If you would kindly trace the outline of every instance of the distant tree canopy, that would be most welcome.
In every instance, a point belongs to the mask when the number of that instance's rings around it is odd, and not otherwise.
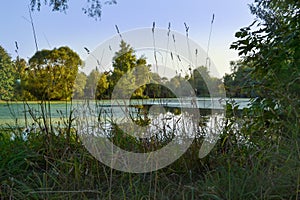
[[[189,81],[192,87],[194,88],[196,96],[200,96],[204,97],[215,96],[222,92],[223,83],[222,83],[221,79],[215,78],[210,76],[207,68],[203,66],[199,66],[201,67],[198,67],[191,72],[191,76],[189,79]]]
[[[226,95],[227,97],[244,98],[264,97],[266,94],[260,90],[257,86],[258,85],[258,81],[253,75],[253,67],[248,65],[247,67],[242,61],[238,61],[236,62],[232,61],[230,64],[231,66],[232,72],[231,74],[227,74],[223,77],[224,87],[225,85]]]
[[[192,88],[197,96],[202,97],[211,95],[207,85],[208,84],[215,88],[224,86],[221,79],[210,77],[206,67],[201,66],[184,76],[178,75],[170,78],[162,77],[158,74],[151,71],[151,67],[144,56],[137,58],[134,50],[130,45],[121,40],[119,51],[115,52],[112,62],[113,70],[106,72],[100,72],[97,68],[93,70],[87,75],[79,70],[83,63],[78,54],[68,47],[55,48],[52,50],[42,50],[37,52],[29,59],[28,63],[23,59],[18,57],[13,61],[2,47],[0,49],[0,100],[59,100],[82,99],[110,99],[115,89],[118,88],[118,95],[125,97],[136,98],[171,98],[176,97],[173,91],[180,91],[180,95],[184,96],[188,96],[192,95]],[[215,96],[220,91],[213,91]],[[185,88],[189,84],[191,88]]]
[[[111,74],[101,74],[98,80],[97,90],[96,94],[98,95],[95,97],[99,99],[104,98],[110,98],[115,87],[119,88],[121,92],[117,95],[130,95],[132,90],[135,90],[132,95],[133,98],[145,98],[144,91],[146,86],[147,80],[150,80],[150,65],[148,65],[146,59],[143,57],[137,58],[132,47],[128,44],[122,40],[120,44],[120,50],[116,52],[113,61],[113,70]],[[135,88],[138,85],[142,85],[141,87]]]
[[[87,77],[87,79],[84,91],[85,95],[85,98],[90,98],[94,99],[96,94],[97,85],[99,78],[100,80],[101,73],[97,70],[99,69],[93,69]]]
[[[73,98],[77,99],[80,98],[84,98],[85,94],[85,89],[87,81],[87,77],[85,73],[81,72],[80,71],[77,75],[74,85],[74,93]]]
[[[61,48],[50,50],[44,50],[36,52],[34,56],[29,60],[29,69],[26,76],[25,80],[25,88],[34,96],[38,99],[56,100],[71,99],[73,92],[73,88],[78,70],[78,68],[83,64],[78,54],[73,51],[67,47],[59,47]]]
[[[5,50],[0,45],[0,100],[9,100],[13,98],[14,94],[14,88],[16,81],[16,72],[14,67],[14,63],[12,62],[11,58]]]
[[[115,0],[107,0],[103,2],[104,1],[98,0],[86,0],[86,4],[82,9],[85,14],[97,20],[97,19],[101,19],[102,9],[103,4],[107,4],[110,5],[115,4],[118,2]],[[52,8],[52,11],[58,11],[65,12],[69,7],[69,1],[67,0],[30,0],[30,5],[32,10],[36,10],[34,9],[40,10],[42,5],[43,4]]]
[[[97,99],[110,98],[115,87],[119,88],[119,95],[129,96],[127,95],[135,89],[135,90],[132,94],[131,98],[170,98],[175,97],[174,91],[180,91],[180,95],[185,96],[190,96],[192,93],[189,88],[185,88],[188,82],[195,91],[196,96],[211,96],[210,92],[214,92],[216,96],[220,91],[217,89],[223,85],[220,79],[210,77],[208,70],[204,67],[199,67],[193,71],[191,75],[187,75],[184,77],[177,75],[169,80],[168,78],[159,76],[159,74],[151,72],[151,66],[147,64],[146,58],[143,57],[137,58],[132,47],[124,41],[121,41],[120,50],[116,52],[113,61],[113,71],[110,73],[104,73],[99,76],[97,87],[95,94]],[[207,84],[218,90],[216,91],[209,91]],[[125,73],[127,78],[123,80]],[[141,86],[137,88],[136,86]]]

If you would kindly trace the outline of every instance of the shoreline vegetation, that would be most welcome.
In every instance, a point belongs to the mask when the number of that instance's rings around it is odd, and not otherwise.
[[[299,167],[299,153],[296,147],[299,143],[299,135],[275,136],[273,127],[261,127],[266,134],[272,130],[271,137],[257,136],[248,139],[249,129],[245,129],[239,124],[246,121],[245,116],[239,117],[236,112],[234,105],[228,105],[226,118],[223,122],[220,137],[216,145],[209,155],[202,159],[198,157],[199,150],[204,140],[205,131],[197,133],[193,143],[183,156],[167,167],[153,172],[137,174],[122,172],[109,168],[94,158],[83,145],[79,135],[73,125],[73,121],[61,121],[62,126],[58,128],[46,123],[50,119],[45,116],[46,121],[41,123],[49,128],[24,130],[17,128],[6,130],[0,130],[1,161],[0,174],[1,185],[0,190],[0,198],[29,199],[121,199],[183,199],[251,199],[256,196],[261,199],[278,198],[297,198],[299,185]],[[172,132],[164,132],[160,139],[145,141],[124,134],[122,130],[112,124],[112,129],[108,138],[118,146],[129,151],[140,152],[148,152],[155,151],[171,141]],[[205,123],[199,125],[202,131],[206,127]],[[248,138],[246,143],[240,138]],[[72,119],[71,113],[68,119]],[[24,131],[27,131],[24,139]],[[12,132],[15,137],[11,138]],[[146,123],[144,120],[139,123]]]

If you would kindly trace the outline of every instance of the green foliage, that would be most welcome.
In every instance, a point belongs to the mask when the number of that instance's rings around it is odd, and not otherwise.
[[[146,85],[150,80],[150,67],[147,63],[145,58],[143,57],[137,59],[135,54],[133,48],[128,44],[122,40],[120,44],[120,51],[116,52],[113,60],[113,70],[111,74],[105,73],[97,78],[98,85],[97,86],[97,98],[104,98],[111,97],[112,93],[116,86],[117,86],[119,92],[118,95],[123,96],[132,96],[132,98],[145,98],[144,92]]]
[[[74,91],[73,98],[76,99],[80,99],[84,97],[85,95],[84,90],[86,86],[87,78],[86,74],[82,72],[79,72],[77,75],[74,86]]]
[[[54,11],[66,12],[69,8],[69,4],[68,0],[43,0],[45,1],[37,0],[30,0],[30,5],[32,10],[37,9],[38,11],[40,10],[43,3],[48,6]],[[103,4],[101,1],[102,0],[86,0],[86,6],[82,8],[83,12],[90,17],[94,18],[96,20],[101,19],[102,10],[102,6]],[[108,5],[116,4],[118,2],[115,0],[108,0],[104,2],[104,4]]]
[[[208,83],[209,79],[210,78],[208,73],[207,68],[203,67],[196,68],[198,69],[193,70],[190,80],[191,85],[192,85],[195,90],[197,96],[209,96],[209,93],[208,88],[206,83]]]
[[[233,43],[231,48],[238,50],[243,59],[239,65],[248,67],[247,68],[241,67],[240,72],[236,72],[234,76],[246,69],[249,68],[249,75],[253,78],[245,80],[255,80],[254,88],[259,97],[252,100],[251,107],[245,108],[240,116],[234,115],[228,122],[225,134],[222,139],[222,145],[228,153],[228,157],[234,157],[240,149],[243,154],[242,158],[248,160],[253,165],[255,170],[264,171],[261,179],[255,178],[261,182],[269,182],[270,185],[261,188],[261,198],[299,199],[299,148],[300,140],[299,129],[300,125],[299,116],[300,62],[300,2],[291,0],[255,0],[255,3],[250,6],[251,11],[257,18],[250,26],[240,29],[235,36],[240,39]],[[240,138],[243,138],[249,142],[247,149],[235,147],[239,145]],[[231,128],[238,125],[239,127],[239,132],[232,132]],[[230,86],[231,77],[227,75],[226,81]]]
[[[134,53],[134,51],[132,47],[124,41],[122,40],[120,44],[120,49],[119,51],[115,53],[115,55],[113,59],[113,72],[109,79],[112,85],[115,86],[122,76],[126,73],[132,70],[136,65],[136,61],[137,59]]]
[[[59,47],[61,48],[50,50],[44,50],[36,52],[34,56],[29,60],[29,68],[27,77],[25,81],[27,84],[25,88],[33,95],[38,99],[57,100],[71,99],[73,92],[73,88],[78,70],[78,68],[83,64],[78,54],[73,51],[67,47]]]
[[[226,74],[223,78],[225,88],[227,97],[244,98],[251,98],[260,96],[261,97],[265,96],[265,93],[258,90],[256,78],[252,76],[253,68],[250,66],[243,65],[243,63],[239,61],[237,62],[231,62],[232,72],[231,74]]]
[[[213,77],[210,76],[207,68],[203,66],[200,66],[192,71],[191,73],[191,77],[189,78],[189,82],[194,89],[195,91],[196,96],[200,97],[217,96],[222,92],[221,87],[223,87],[222,81],[220,79]]]
[[[282,98],[286,97],[293,98],[299,98],[299,94],[300,54],[300,46],[299,48],[300,38],[299,23],[300,19],[299,10],[299,2],[286,0],[282,1],[276,0],[272,1],[268,0],[256,0],[254,5],[251,6],[251,12],[259,18],[251,25],[245,28],[243,28],[235,34],[240,40],[232,44],[231,48],[239,50],[239,54],[244,56],[244,61],[245,65],[249,65],[249,62],[253,67],[253,74],[259,81],[258,87],[268,92],[269,98]]]
[[[261,146],[249,144],[243,145],[240,139],[243,135],[243,129],[240,136],[235,132],[240,130],[235,128],[236,120],[236,105],[229,108],[232,112],[228,117],[227,125],[224,130],[228,132],[222,136],[217,145],[208,156],[203,159],[198,158],[199,150],[203,142],[203,137],[197,137],[185,154],[169,166],[154,172],[135,174],[122,172],[111,169],[94,158],[85,148],[75,130],[69,131],[73,124],[72,120],[62,123],[56,127],[53,123],[53,131],[48,134],[42,129],[31,130],[25,140],[22,136],[22,129],[0,129],[0,198],[5,199],[144,199],[251,199],[297,199],[297,190],[299,186],[297,173],[299,172],[298,165],[299,161],[290,150],[295,141],[289,141],[279,148],[272,144]],[[134,152],[145,152],[154,151],[161,148],[172,140],[172,131],[155,134],[149,139],[140,139],[126,134],[113,124],[113,128],[110,133],[109,139],[121,148]],[[12,141],[11,134],[16,135]],[[73,118],[71,111],[69,119]]]
[[[177,91],[177,94],[183,97],[190,96],[192,92],[192,91],[189,90],[189,88],[187,88],[187,78],[184,78],[180,76],[176,76],[172,78],[166,84],[167,88],[168,88],[173,92]],[[164,89],[166,88],[161,88]]]
[[[95,94],[96,95],[97,84],[101,75],[98,69],[93,69],[87,77],[85,88],[84,90],[85,98],[91,99],[95,99],[96,98]]]
[[[31,80],[29,77],[30,75],[28,72],[29,68],[27,63],[24,59],[20,59],[19,56],[18,56],[16,60],[14,62],[15,68],[17,73],[16,78],[16,84],[14,89],[15,91],[15,99],[18,100],[36,100],[37,98],[30,93],[26,88],[30,83],[30,79]]]
[[[0,100],[11,100],[14,96],[14,90],[15,84],[17,80],[16,77],[16,73],[13,62],[12,62],[11,58],[5,50],[0,46],[0,91]]]
[[[250,7],[252,13],[257,16],[257,20],[248,27],[242,29],[235,34],[239,39],[230,47],[239,50],[240,55],[244,56],[242,64],[246,66],[251,66],[252,70],[251,75],[256,78],[257,83],[255,86],[263,94],[263,98],[256,99],[251,110],[258,110],[262,108],[264,112],[270,112],[270,115],[264,116],[261,120],[272,122],[270,127],[274,128],[282,131],[277,131],[272,135],[281,135],[284,133],[285,137],[295,136],[293,128],[299,126],[299,111],[300,67],[300,28],[300,16],[299,12],[300,8],[300,4],[298,1],[258,0]],[[254,126],[262,122],[258,119],[258,123],[250,123]],[[280,125],[284,125],[284,130]],[[299,139],[298,135],[295,139]],[[294,123],[290,123],[292,120]]]
[[[1,80],[5,80],[7,75],[8,81],[3,81],[2,94],[2,99],[33,100],[64,100],[73,98],[78,99],[86,98],[91,99],[107,99],[111,98],[112,93],[117,83],[121,92],[120,95],[131,95],[131,98],[170,98],[175,97],[173,93],[176,90],[181,90],[183,96],[190,96],[191,92],[188,88],[183,89],[188,81],[195,90],[197,96],[209,96],[209,92],[206,83],[216,88],[222,86],[220,79],[210,77],[205,67],[200,67],[196,70],[194,70],[190,77],[187,74],[184,78],[180,76],[175,76],[169,80],[165,77],[161,77],[156,73],[152,73],[145,57],[136,58],[133,48],[128,44],[121,40],[120,51],[116,52],[113,60],[113,71],[100,73],[97,69],[92,70],[87,77],[83,72],[78,73],[78,69],[82,64],[82,62],[77,54],[67,47],[63,47],[51,50],[44,50],[37,52],[29,61],[28,65],[24,59],[17,57],[16,61],[11,61],[10,57],[6,54],[6,64],[8,67],[1,71],[3,79]]]
[[[161,78],[157,73],[151,73],[151,78],[154,82],[160,85],[152,84],[148,85],[146,89],[146,94],[150,97],[171,98],[175,97],[173,93],[175,91],[180,91],[180,96],[191,96],[193,91],[190,91],[190,88],[186,88],[188,83],[194,90],[196,96],[201,97],[215,96],[219,96],[222,92],[223,83],[220,79],[210,76],[208,71],[206,67],[200,66],[192,71],[190,77],[188,74],[184,77],[177,75],[173,77],[169,80],[165,77]]]
[[[135,83],[133,83],[137,86],[139,86],[139,88],[135,90],[133,97],[134,98],[145,98],[144,92],[146,88],[146,84],[149,83],[150,83],[151,76],[150,71],[150,65],[147,65],[146,58],[142,57],[136,61],[136,67],[134,67],[132,71],[134,77]]]
[[[190,96],[192,93],[189,88],[185,88],[188,82],[194,90],[197,96],[207,96],[212,95],[216,96],[220,93],[219,88],[223,86],[221,80],[210,76],[207,68],[202,66],[194,70],[190,78],[187,74],[184,78],[178,75],[168,80],[168,78],[162,78],[156,73],[150,72],[150,65],[147,65],[146,58],[142,57],[137,59],[133,49],[130,45],[121,40],[120,49],[117,53],[116,51],[113,61],[113,71],[110,73],[104,73],[101,77],[100,81],[98,77],[97,94],[97,99],[110,98],[112,93],[117,85],[118,95],[126,97],[131,95],[131,98],[170,98],[174,97],[173,92],[178,91],[182,92],[181,96]],[[206,84],[210,85],[213,89],[216,88],[218,89],[211,94]]]
[[[99,79],[97,83],[96,94],[96,98],[99,99],[109,98],[108,93],[109,84],[107,76],[108,75],[104,73],[102,74],[101,74]]]
[[[236,63],[234,73],[225,77],[225,84],[243,88],[237,95],[250,94],[246,87],[255,83],[254,88],[260,97],[252,100],[251,107],[244,109],[242,113],[238,112],[238,105],[233,102],[227,105],[227,110],[219,141],[208,156],[203,159],[198,158],[199,149],[204,140],[200,133],[186,153],[171,165],[155,172],[140,174],[133,174],[116,171],[102,164],[90,155],[80,141],[76,131],[72,127],[73,118],[71,113],[67,121],[62,122],[63,128],[44,130],[46,124],[36,131],[30,132],[27,141],[20,137],[21,129],[0,130],[0,199],[7,199],[299,199],[300,178],[299,167],[300,126],[299,115],[299,1],[289,0],[257,0],[251,7],[252,12],[257,15],[257,27],[250,26],[242,29],[236,35],[240,40],[231,45],[244,56],[242,62]],[[116,70],[111,74],[94,74],[91,83],[97,84],[97,95],[109,95],[111,91],[109,88],[115,85],[125,73],[129,72],[134,83],[141,82],[133,69],[138,63],[131,48],[123,43],[124,51],[117,52],[114,62]],[[155,140],[142,140],[126,135],[117,127],[113,126],[110,139],[124,149],[144,152],[157,150],[170,141],[172,132],[163,134],[159,137],[154,136]],[[188,80],[200,92],[196,95],[207,95],[207,86],[200,85],[210,80],[214,84],[219,85],[219,80],[207,76],[206,69],[202,67],[200,75],[196,70],[188,77],[177,76],[169,80],[149,71],[149,77],[157,83],[170,84],[170,87],[180,87],[182,81]],[[166,94],[162,88],[151,84],[142,89],[144,95]],[[47,67],[49,63],[36,65],[41,76],[43,67]],[[148,72],[145,59],[141,59],[139,65]],[[28,73],[24,72],[24,77],[32,77],[33,68]],[[15,133],[15,139],[11,140],[11,133]],[[132,87],[130,81],[125,87]],[[135,95],[141,95],[139,90]],[[117,60],[122,55],[123,59]]]
[[[167,88],[169,80],[165,77],[161,78],[157,73],[150,72],[150,79],[152,82],[151,84],[147,84],[145,89],[144,91],[144,95],[150,98],[171,98],[176,96]]]

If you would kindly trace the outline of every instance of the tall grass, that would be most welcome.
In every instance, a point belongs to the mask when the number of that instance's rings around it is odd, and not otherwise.
[[[72,111],[60,119],[60,126],[55,127],[44,108],[43,118],[37,118],[32,111],[30,117],[40,126],[35,131],[31,131],[26,139],[19,134],[24,128],[18,127],[0,130],[0,199],[149,199],[295,199],[299,199],[299,182],[300,178],[299,153],[299,124],[288,124],[284,134],[277,123],[266,126],[257,127],[259,123],[254,123],[241,114],[237,114],[234,105],[228,107],[227,115],[222,128],[223,134],[215,147],[209,155],[201,160],[197,157],[204,137],[198,136],[186,153],[179,159],[167,167],[153,172],[136,174],[117,171],[106,166],[94,158],[84,147],[74,126],[74,115]],[[127,147],[133,143],[142,150],[146,148],[141,141],[137,141],[125,136],[118,128],[114,128],[112,133],[114,141],[120,146]],[[281,133],[280,137],[270,139],[262,135],[269,131],[276,131]],[[246,144],[241,143],[241,135],[249,139],[250,143]],[[50,104],[44,102],[40,106],[47,108]],[[15,134],[15,138],[11,139],[11,134]],[[158,146],[160,141],[156,140]],[[258,137],[249,137],[249,135]]]

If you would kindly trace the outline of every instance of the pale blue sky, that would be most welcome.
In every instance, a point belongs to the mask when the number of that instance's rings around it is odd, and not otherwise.
[[[241,28],[250,24],[254,18],[250,13],[248,6],[254,0],[155,0],[117,0],[118,4],[110,6],[103,6],[102,21],[97,21],[84,15],[81,9],[85,4],[85,0],[72,0],[67,14],[52,11],[47,7],[43,6],[40,12],[36,11],[32,14],[36,30],[39,49],[50,49],[61,46],[67,45],[79,54],[83,60],[88,56],[83,47],[87,47],[91,50],[95,49],[98,45],[116,34],[115,24],[117,24],[121,32],[144,27],[152,27],[152,22],[156,21],[156,27],[163,28],[167,28],[170,21],[172,30],[185,34],[184,21],[190,28],[189,33],[191,38],[206,50],[212,16],[214,12],[215,16],[209,54],[219,71],[220,75],[230,72],[229,61],[238,59],[237,52],[229,49],[230,44],[235,40],[234,36],[235,32]],[[29,0],[11,0],[1,2],[0,13],[1,24],[0,29],[0,45],[4,47],[12,57],[16,57],[14,41],[17,41],[19,45],[19,53],[21,57],[27,58],[32,56],[35,51],[35,47],[31,25],[26,19],[29,20],[29,15],[28,8]]]

